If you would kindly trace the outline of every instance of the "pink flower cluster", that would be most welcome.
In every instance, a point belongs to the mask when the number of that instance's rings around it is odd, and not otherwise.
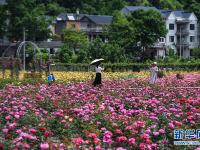
[[[57,149],[63,150],[69,147],[75,147],[85,149],[91,149],[102,150],[112,148],[120,150],[131,149],[147,149],[151,150],[158,149],[163,145],[167,150],[173,147],[172,139],[173,137],[173,130],[179,128],[196,129],[200,119],[200,92],[198,88],[190,88],[200,86],[200,74],[186,74],[183,80],[177,80],[174,75],[165,78],[159,79],[155,86],[150,86],[147,79],[143,78],[110,80],[103,82],[103,87],[93,87],[90,82],[63,84],[54,84],[50,86],[44,84],[34,85],[28,85],[15,86],[9,85],[0,91],[0,136],[1,138],[0,149],[42,149],[40,150]],[[200,149],[194,146],[193,149]],[[3,144],[7,142],[11,144]]]

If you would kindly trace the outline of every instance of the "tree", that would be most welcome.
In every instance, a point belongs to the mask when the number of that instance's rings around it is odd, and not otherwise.
[[[200,48],[196,48],[192,49],[192,56],[195,58],[200,58]]]
[[[7,10],[9,14],[9,25],[8,27],[9,39],[13,41],[14,40],[19,41],[17,40],[22,40],[23,34],[23,28],[27,29],[26,34],[27,40],[40,40],[47,39],[50,35],[50,31],[48,27],[50,23],[48,19],[45,15],[45,6],[44,4],[40,4],[35,0],[7,0]]]
[[[72,60],[73,51],[69,46],[65,44],[60,50],[59,54],[59,58],[61,62],[66,63],[70,63]]]
[[[95,59],[102,58],[104,54],[103,48],[104,50],[104,44],[100,38],[98,37],[93,41],[91,42],[88,48],[88,51],[90,59]]]
[[[140,10],[132,12],[132,13],[126,16],[125,16],[119,12],[115,12],[115,13],[113,17],[113,21],[105,30],[107,35],[109,39],[109,42],[113,44],[115,43],[124,49],[126,55],[132,57],[136,57],[140,56],[145,49],[152,46],[159,38],[163,36],[167,33],[164,21],[163,20],[160,13],[156,11],[151,10],[147,11],[141,10]]]
[[[153,46],[154,43],[161,37],[165,36],[167,32],[164,21],[163,20],[160,13],[156,11],[152,10],[145,11],[143,10],[139,10],[133,12],[128,16],[127,17],[131,27],[135,28],[135,38],[137,43],[139,42],[140,47],[144,50],[149,47]]]
[[[64,43],[70,47],[68,48],[72,48],[74,52],[74,54],[77,50],[82,48],[88,45],[88,40],[87,35],[83,32],[73,29],[65,29],[63,33],[64,33]]]
[[[160,2],[159,7],[163,9],[168,9],[173,10],[182,9],[183,6],[180,4],[182,3],[180,3],[176,0],[170,0],[172,1],[168,0],[160,0]]]
[[[54,3],[56,2],[52,3],[48,3],[46,7],[46,14],[50,16],[56,16],[60,13],[65,11],[65,9],[64,8],[59,6],[58,3]]]
[[[123,62],[125,59],[125,54],[124,49],[120,47],[117,43],[109,44],[111,43],[105,43],[104,48],[104,54],[103,58],[107,61],[105,62],[116,63]]]
[[[190,5],[186,5],[185,8],[186,9],[191,12],[194,12],[198,19],[199,21],[200,19],[200,2],[198,2],[194,0],[192,0],[190,3]]]
[[[110,43],[115,43],[121,47],[125,49],[128,49],[134,45],[135,41],[135,32],[136,32],[134,27],[132,26],[130,26],[130,22],[128,21],[126,16],[125,15],[118,11],[116,11],[113,16],[113,20],[111,24],[105,28],[105,33],[108,38]]]
[[[97,38],[93,41],[92,42],[89,47],[88,50],[89,48],[88,55],[90,59],[93,59],[104,58],[106,62],[111,62],[111,63],[123,61],[124,59],[124,49],[119,46],[118,44],[114,43],[110,44],[112,43],[106,43],[102,42],[102,41],[99,37]]]
[[[3,38],[6,32],[6,28],[7,14],[5,14],[6,11],[5,6],[0,6],[0,23],[1,21],[0,26],[0,38]]]

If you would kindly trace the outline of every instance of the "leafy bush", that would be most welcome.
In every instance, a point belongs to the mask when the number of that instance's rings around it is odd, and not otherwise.
[[[161,78],[165,76],[165,75],[163,71],[159,71],[158,74],[158,78]]]
[[[122,71],[120,72],[126,71],[130,71],[130,70],[139,72],[141,70],[148,70],[151,63],[152,62],[147,63],[105,63],[103,64],[105,68],[110,68],[105,70],[116,72],[114,71]],[[200,62],[196,62],[189,61],[191,62],[184,62],[166,63],[158,63],[158,67],[161,68],[170,68],[173,70],[180,70],[189,71],[196,70],[200,70]],[[75,71],[88,71],[89,68],[91,68],[89,64],[82,64],[84,63],[78,64],[70,64],[58,63],[54,66],[53,70],[62,70],[68,71],[66,70]]]
[[[0,89],[3,89],[6,85],[10,84],[15,85],[20,85],[33,84],[34,85],[40,83],[47,83],[47,81],[40,79],[41,80],[36,79],[38,80],[33,79],[29,79],[21,80],[20,81],[16,79],[13,79],[9,78],[7,79],[0,79]]]

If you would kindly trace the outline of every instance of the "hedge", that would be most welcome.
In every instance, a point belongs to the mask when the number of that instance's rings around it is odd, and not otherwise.
[[[114,71],[112,72],[119,71],[136,71],[145,70],[149,69],[150,64],[140,63],[115,63],[111,64],[105,63],[102,65],[104,66],[106,71]],[[53,66],[51,66],[51,70],[58,71],[92,71],[94,70],[94,66],[90,66],[89,64],[68,64],[58,63]],[[173,70],[178,70],[191,71],[200,70],[200,62],[195,62],[197,63],[162,63],[158,64],[158,67],[161,68],[170,68]]]

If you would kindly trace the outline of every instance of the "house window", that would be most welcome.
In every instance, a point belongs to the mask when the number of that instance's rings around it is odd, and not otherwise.
[[[87,27],[90,28],[91,28],[91,24],[87,24]]]
[[[190,30],[195,30],[195,24],[190,24]]]
[[[166,42],[165,41],[164,37],[161,37],[159,41],[162,43]]]
[[[190,36],[190,42],[195,42],[195,36]]]
[[[193,52],[191,48],[190,51],[190,56],[193,56]]]
[[[76,25],[75,24],[71,24],[72,29],[73,28],[76,28]]]
[[[174,30],[174,24],[169,24],[169,30]]]
[[[174,36],[169,36],[169,40],[170,42],[174,42]]]

